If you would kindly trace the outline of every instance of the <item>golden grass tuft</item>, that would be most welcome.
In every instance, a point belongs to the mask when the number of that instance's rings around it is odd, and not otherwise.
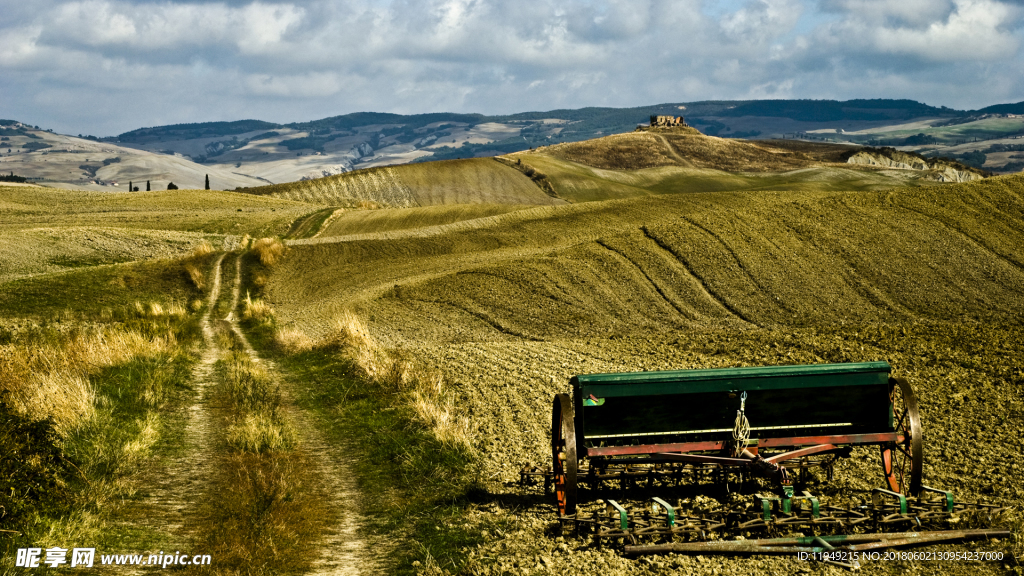
[[[286,450],[296,445],[297,439],[294,429],[271,414],[258,412],[248,414],[228,427],[226,435],[228,445],[239,451],[257,454],[266,452]]]
[[[272,266],[278,263],[285,251],[285,247],[281,240],[276,238],[262,238],[253,242],[253,250],[256,251],[261,263],[266,266]]]
[[[190,280],[197,289],[201,290],[205,289],[205,275],[203,272],[195,262],[187,262],[184,266],[185,270],[188,275]]]
[[[287,354],[295,354],[310,351],[315,347],[315,341],[299,328],[280,328],[275,332],[274,339],[275,345]]]
[[[167,315],[178,318],[185,316],[187,312],[183,304],[179,302],[172,302],[168,307],[166,311]]]
[[[44,340],[27,343],[0,345],[0,391],[6,392],[14,409],[32,419],[40,420],[52,417],[59,434],[66,435],[91,419],[95,413],[95,392],[88,379],[90,375],[103,368],[117,365],[136,357],[150,357],[170,351],[175,343],[172,337],[149,338],[138,332],[118,327],[108,327],[53,336]]]
[[[248,291],[244,303],[242,315],[244,319],[256,321],[260,322],[269,320],[274,316],[274,311],[272,307],[264,301],[260,299],[252,299]]]
[[[208,255],[213,253],[214,249],[212,245],[207,241],[203,240],[192,249],[190,256],[194,258],[200,258]]]
[[[472,447],[471,424],[468,418],[459,414],[454,398],[446,391],[442,374],[434,372],[420,375],[415,379],[412,394],[412,405],[419,419],[432,430],[436,438],[443,443],[450,446]]]
[[[346,310],[334,320],[334,329],[318,346],[338,349],[352,361],[361,377],[375,384],[385,393],[406,395],[408,403],[422,424],[430,430],[438,440],[447,445],[472,449],[469,419],[460,415],[454,399],[447,391],[443,377],[439,372],[428,370],[402,354],[384,349],[370,334],[362,320],[353,312]]]

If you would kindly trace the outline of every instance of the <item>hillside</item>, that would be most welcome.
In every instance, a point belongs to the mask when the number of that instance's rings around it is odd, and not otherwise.
[[[214,189],[230,189],[321,178],[358,169],[427,161],[502,155],[554,144],[578,142],[631,131],[655,114],[683,115],[700,133],[730,139],[767,140],[778,139],[888,147],[953,158],[971,166],[997,172],[1016,172],[1024,168],[1020,156],[1024,126],[1019,103],[996,105],[972,112],[926,105],[915,101],[878,99],[841,101],[793,100],[706,101],[619,108],[566,109],[495,116],[475,114],[439,113],[405,115],[386,113],[362,112],[287,124],[250,120],[180,124],[142,128],[108,138],[62,136],[11,120],[0,120],[0,170],[65,187],[100,189],[127,181],[149,181],[162,190],[170,180],[186,187],[199,187],[210,173]],[[94,153],[84,159],[67,153]]]
[[[405,207],[476,203],[549,205],[563,202],[545,194],[528,178],[519,172],[489,158],[454,160],[390,167],[373,168],[312,180],[280,185],[246,189],[246,193],[324,205],[354,207]]]
[[[835,192],[670,195],[514,212],[499,218],[492,226],[389,241],[332,242],[326,237],[311,245],[298,245],[270,291],[289,316],[316,323],[303,312],[334,302],[338,306],[362,302],[383,322],[397,322],[383,331],[411,342],[423,339],[505,338],[509,334],[545,339],[580,332],[667,330],[705,322],[745,325],[805,325],[826,322],[871,322],[914,319],[1018,318],[1017,299],[1024,286],[1020,268],[1024,261],[1016,229],[1024,214],[1022,177],[1002,177],[975,183],[852,194]],[[440,321],[447,314],[463,317],[466,322]],[[411,317],[422,318],[422,324],[398,320]],[[316,270],[316,279],[301,271]]]
[[[1005,404],[1014,395],[1005,372],[1024,352],[1004,336],[1021,333],[1024,263],[1020,231],[1024,225],[1024,177],[1014,176],[969,183],[883,191],[722,193],[652,196],[518,211],[489,219],[487,225],[438,228],[431,233],[295,242],[266,289],[282,320],[314,336],[328,333],[332,317],[355,308],[377,338],[441,371],[473,424],[485,467],[496,476],[492,491],[514,483],[523,462],[546,463],[551,399],[573,374],[722,366],[890,360],[918,389],[930,445],[947,456],[925,463],[928,480],[959,492],[980,484],[1003,500],[1022,501],[1024,492],[999,486],[977,462],[994,445],[1010,447],[1012,438],[964,446],[958,436],[999,421],[1000,410],[985,403],[959,405],[957,420],[943,418],[969,382],[1004,382],[1004,388],[985,387],[985,397]],[[522,513],[538,522],[524,522],[507,543],[524,554],[543,553],[553,545],[542,533],[551,509],[539,499]],[[838,490],[865,490],[878,484],[877,462],[865,452],[844,468]],[[553,554],[565,566],[586,566],[584,545]],[[956,338],[957,333],[990,343],[991,353]]]
[[[604,200],[652,194],[683,193],[738,190],[874,190],[909,185],[931,185],[939,182],[971,180],[983,177],[983,172],[952,161],[926,160],[919,156],[892,150],[862,149],[858,146],[807,142],[798,140],[737,140],[706,136],[691,128],[643,130],[581,142],[560,144],[500,157],[519,169],[560,198],[573,202]],[[915,158],[914,163],[889,161],[894,154]]]

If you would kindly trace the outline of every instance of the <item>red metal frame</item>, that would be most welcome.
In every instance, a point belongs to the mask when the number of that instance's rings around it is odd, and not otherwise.
[[[771,448],[787,448],[803,446],[816,447],[827,445],[837,446],[844,445],[884,444],[892,442],[903,443],[903,434],[897,432],[880,433],[772,438],[760,439],[757,445],[758,449]],[[722,452],[728,448],[728,441],[705,441],[699,442],[585,448],[585,457],[622,456],[667,453]],[[807,454],[816,454],[816,450]]]

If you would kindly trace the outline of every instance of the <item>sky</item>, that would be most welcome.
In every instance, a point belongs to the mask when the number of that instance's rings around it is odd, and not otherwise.
[[[363,111],[407,113],[454,112],[497,114],[591,106],[627,107],[672,102],[774,98],[848,99],[857,98],[907,98],[962,110],[1024,100],[1024,0],[705,0],[312,0],[306,1],[0,0],[0,116],[71,134],[115,135],[136,128],[177,123],[255,119],[285,123]]]

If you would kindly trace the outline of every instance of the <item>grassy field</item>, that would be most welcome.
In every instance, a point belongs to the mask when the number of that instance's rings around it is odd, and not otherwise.
[[[611,549],[557,534],[550,499],[515,484],[523,464],[548,462],[551,395],[567,391],[569,377],[582,373],[782,364],[886,360],[918,390],[926,433],[925,482],[962,496],[1024,506],[1024,490],[1014,481],[1024,464],[1015,444],[1024,410],[1020,395],[1024,288],[1024,175],[940,185],[915,172],[846,166],[837,147],[783,142],[752,144],[677,132],[645,132],[509,155],[502,161],[479,159],[361,171],[247,194],[200,191],[117,195],[20,187],[0,187],[0,335],[0,446],[32,463],[30,470],[0,462],[3,479],[45,487],[0,502],[19,516],[0,522],[0,548],[65,544],[85,536],[116,550],[175,549],[213,552],[218,574],[334,573],[356,566],[365,573],[557,574],[790,573],[810,566],[791,558],[668,557],[649,562],[626,559]],[[842,463],[832,484],[814,480],[810,489],[830,503],[846,503],[882,483],[877,455],[864,448]],[[943,567],[952,574],[1002,573],[1000,563]],[[913,567],[909,562],[873,563],[864,572],[896,575]],[[1013,550],[1014,542],[950,545],[949,550]]]
[[[551,395],[566,390],[568,377],[580,373],[749,365],[887,360],[917,388],[922,400],[930,457],[926,464],[926,480],[965,493],[979,489],[985,497],[1017,505],[1024,503],[1024,492],[981,463],[1000,460],[999,470],[1018,470],[1024,464],[1012,449],[1013,427],[1020,425],[1019,370],[1020,301],[1024,298],[1024,254],[1019,234],[1024,221],[1024,177],[1001,177],[974,183],[862,192],[735,192],[648,196],[511,213],[489,226],[426,235],[294,245],[265,289],[283,322],[316,337],[330,330],[326,319],[346,308],[356,308],[376,338],[443,373],[476,430],[476,445],[489,479],[487,500],[466,512],[465,520],[484,530],[492,514],[479,511],[516,507],[516,528],[501,538],[492,537],[468,559],[471,573],[496,574],[513,569],[511,557],[550,557],[552,573],[587,573],[602,554],[585,544],[573,541],[567,549],[544,533],[552,513],[544,499],[527,500],[512,486],[524,462],[546,462]],[[838,501],[881,483],[876,455],[861,450],[844,467],[837,483],[819,489]],[[749,564],[717,557],[706,565],[680,558],[662,569],[739,571]],[[615,558],[608,571],[639,574],[651,567]],[[797,568],[786,559],[758,562],[759,570],[785,571]],[[883,574],[903,567],[872,567]],[[961,436],[985,439],[963,445]],[[944,418],[953,409],[963,417]]]
[[[318,204],[343,207],[390,207],[397,208],[470,203],[550,205],[558,202],[542,193],[533,183],[518,172],[488,158],[455,160],[366,169],[318,179],[264,187],[247,189],[248,193]]]
[[[530,205],[500,204],[455,204],[447,205],[387,210],[341,210],[337,211],[318,235],[324,237],[369,234],[438,226],[504,214],[530,208]]]
[[[96,192],[77,190],[68,191],[49,188],[0,186],[0,231],[62,226],[91,226],[209,233],[213,234],[264,235],[283,234],[294,219],[315,209],[302,203],[238,193],[212,190],[184,190],[129,193],[125,192]]]
[[[227,249],[244,236],[284,235],[294,220],[315,211],[316,207],[294,202],[230,192],[194,190],[122,193],[58,190],[50,188],[19,186],[0,186],[0,282],[41,274],[57,273],[98,265],[183,257],[202,242]]]

